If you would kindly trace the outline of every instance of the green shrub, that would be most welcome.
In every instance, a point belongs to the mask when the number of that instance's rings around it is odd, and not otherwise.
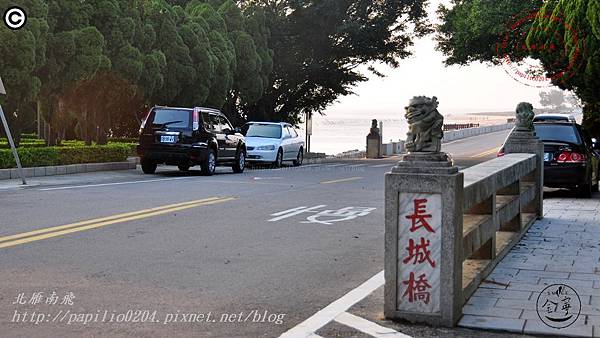
[[[41,148],[46,147],[45,143],[21,143],[18,148]],[[0,144],[0,149],[10,149],[10,145],[8,144]]]
[[[33,133],[25,133],[21,134],[21,139],[38,139],[37,134]]]
[[[19,148],[34,148],[46,147],[45,141],[40,139],[22,139],[19,145]],[[86,146],[84,141],[76,140],[67,140],[61,142],[61,147],[71,147],[78,146],[82,147]],[[110,139],[108,145],[117,144],[137,145],[137,140],[133,143],[133,139]],[[7,139],[0,138],[0,149],[10,149]]]
[[[60,165],[86,163],[118,162],[125,161],[131,153],[131,146],[126,144],[109,144],[111,145],[93,146],[75,146],[71,147],[67,146],[63,147],[57,147],[60,154]]]
[[[139,141],[139,139],[137,138],[110,138],[108,139],[109,143],[133,143],[137,144]]]
[[[40,139],[23,139],[22,137],[19,147],[25,148],[36,147],[44,147],[45,145],[45,141]],[[10,149],[10,146],[7,139],[5,138],[0,138],[0,149]]]
[[[59,164],[59,154],[56,148],[52,147],[47,147],[45,148],[18,148],[17,150],[23,167],[50,166]],[[12,168],[17,167],[11,150],[1,149],[0,152],[0,168]]]
[[[124,161],[135,152],[135,147],[130,144],[118,144],[113,144],[98,146],[76,146],[46,147],[40,148],[36,147],[28,148],[18,148],[18,153],[23,167],[29,167],[61,165],[88,163],[119,162]],[[0,149],[0,169],[11,168],[16,167],[12,152],[8,149]]]

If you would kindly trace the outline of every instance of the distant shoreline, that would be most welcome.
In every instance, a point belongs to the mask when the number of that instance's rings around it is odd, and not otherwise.
[[[467,113],[467,115],[488,116],[511,116],[511,117],[515,115],[515,113],[514,111],[510,111],[508,112],[483,112],[471,113]]]
[[[503,116],[501,117],[507,116],[514,117],[516,112],[512,111],[508,111],[510,112],[483,112],[469,113],[466,115],[488,116]],[[534,113],[536,114],[547,113],[557,113],[557,111],[552,109],[538,108],[534,108]],[[566,110],[559,113],[571,114],[575,115],[579,113],[576,112]]]

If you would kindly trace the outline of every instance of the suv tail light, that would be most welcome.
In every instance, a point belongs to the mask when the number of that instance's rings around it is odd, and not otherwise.
[[[195,131],[199,130],[200,111],[198,108],[197,108],[195,108],[193,112],[193,131]]]
[[[146,123],[151,112],[152,112],[152,108],[150,108],[143,119],[140,126],[139,133],[140,134],[142,133],[146,125]]]
[[[585,163],[586,159],[585,155],[580,153],[567,151],[564,151],[558,156],[557,161],[559,163]]]

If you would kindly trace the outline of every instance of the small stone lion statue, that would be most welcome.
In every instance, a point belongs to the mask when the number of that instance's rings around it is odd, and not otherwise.
[[[380,134],[380,130],[378,127],[378,123],[377,119],[374,119],[373,118],[369,136],[370,135],[377,136],[381,135]]]
[[[405,116],[409,125],[409,130],[407,134],[406,147],[407,151],[412,152],[440,152],[441,148],[441,142],[443,135],[443,116],[438,112],[437,108],[439,104],[436,97],[430,98],[423,96],[418,96],[411,99],[408,106],[405,108],[406,112]]]
[[[517,105],[516,112],[516,131],[523,131],[527,132],[529,131],[533,131],[533,120],[534,118],[533,105],[527,102],[522,102]]]

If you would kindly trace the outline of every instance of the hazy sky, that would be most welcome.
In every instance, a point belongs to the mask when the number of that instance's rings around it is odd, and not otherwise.
[[[355,89],[356,95],[339,98],[338,102],[328,108],[325,113],[331,118],[344,117],[360,117],[381,119],[399,117],[411,97],[419,95],[437,96],[440,103],[439,109],[442,114],[455,113],[504,111],[512,111],[520,101],[528,101],[538,108],[539,104],[539,88],[530,87],[517,82],[508,75],[501,66],[492,67],[479,63],[461,67],[457,66],[447,67],[443,65],[444,56],[435,49],[435,42],[432,35],[417,41],[412,48],[413,56],[408,59],[402,60],[399,68],[393,69],[383,66],[376,67],[386,75],[386,79],[370,75],[371,81],[359,84]],[[431,17],[441,0],[431,0],[429,10]]]

